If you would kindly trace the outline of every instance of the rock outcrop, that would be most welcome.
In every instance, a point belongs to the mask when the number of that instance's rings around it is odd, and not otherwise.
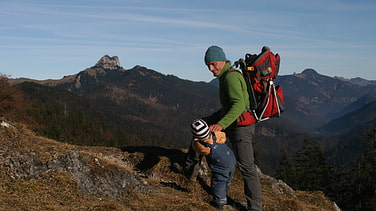
[[[101,57],[99,61],[98,61],[94,67],[102,68],[107,69],[117,69],[121,68],[119,58],[116,56],[111,57],[108,55],[104,55],[106,56]]]
[[[61,170],[69,172],[71,176],[77,183],[81,185],[83,191],[89,194],[106,197],[115,198],[113,199],[120,198],[127,196],[129,189],[135,190],[144,193],[151,191],[155,191],[159,192],[159,190],[155,187],[143,184],[140,180],[136,178],[134,174],[127,170],[106,164],[101,164],[98,158],[94,158],[91,166],[84,162],[79,152],[75,150],[71,150],[63,157],[45,162],[40,161],[35,155],[29,155],[18,152],[19,156],[9,156],[4,160],[3,167],[7,169],[8,175],[14,178],[36,178],[43,173],[54,170]]]

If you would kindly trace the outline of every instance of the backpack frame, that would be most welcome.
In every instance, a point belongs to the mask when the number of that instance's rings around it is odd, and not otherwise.
[[[274,80],[278,75],[280,63],[280,58],[279,54],[273,54],[268,46],[264,46],[262,49],[260,54],[246,54],[244,59],[240,59],[234,63],[234,66],[240,68],[242,72],[247,85],[250,103],[250,110],[257,122],[263,121],[275,117],[279,117],[284,110],[284,99],[282,87],[275,84]]]

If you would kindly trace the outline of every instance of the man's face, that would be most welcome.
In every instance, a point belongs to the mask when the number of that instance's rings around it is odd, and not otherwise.
[[[217,77],[221,72],[226,63],[226,61],[213,61],[208,63],[207,62],[208,69],[212,72],[215,77]]]

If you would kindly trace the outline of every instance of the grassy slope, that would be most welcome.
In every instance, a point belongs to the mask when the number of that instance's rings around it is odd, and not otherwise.
[[[169,170],[173,156],[158,155],[158,161],[152,166],[144,166],[140,168],[142,161],[148,155],[141,152],[128,153],[116,148],[94,147],[83,147],[65,144],[37,136],[22,125],[14,124],[13,128],[0,128],[0,206],[0,210],[165,210],[214,210],[207,204],[211,199],[207,192],[209,183],[209,179],[204,179],[193,182],[180,175]],[[142,183],[157,187],[160,191],[152,191],[148,193],[141,193],[134,190],[128,190],[128,197],[116,199],[100,196],[89,195],[82,191],[82,187],[73,179],[69,173],[63,169],[44,172],[34,177],[11,177],[13,170],[7,166],[5,160],[10,157],[17,157],[22,153],[37,156],[40,161],[44,162],[66,154],[70,150],[75,150],[79,152],[83,159],[93,170],[95,167],[92,161],[99,160],[104,170],[108,166],[113,166],[133,172]],[[320,192],[307,192],[295,191],[294,196],[290,193],[276,192],[268,177],[262,177],[264,210],[335,210],[334,204],[330,201]],[[229,192],[229,197],[237,204],[244,204],[242,179],[237,172]]]

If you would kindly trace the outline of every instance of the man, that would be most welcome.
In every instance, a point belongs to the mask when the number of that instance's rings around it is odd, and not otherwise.
[[[252,142],[255,130],[255,124],[238,126],[237,121],[238,117],[247,111],[250,106],[246,83],[242,75],[237,71],[231,71],[231,63],[226,58],[224,51],[219,46],[212,46],[207,49],[204,60],[208,68],[219,81],[219,85],[220,101],[222,108],[209,117],[203,119],[209,123],[210,132],[225,131],[229,139],[236,157],[238,167],[244,179],[244,190],[247,203],[247,210],[262,210],[261,186],[254,161],[254,156]],[[191,174],[197,172],[197,163],[199,163],[197,154],[190,148],[186,162],[182,167],[187,173],[189,169]]]
[[[209,70],[219,79],[220,102],[223,107],[216,113],[219,114],[219,121],[209,126],[211,131],[213,132],[225,130],[232,145],[237,161],[238,168],[242,175],[245,183],[244,190],[247,201],[247,210],[262,210],[261,187],[254,160],[254,156],[252,142],[255,130],[255,125],[237,126],[237,118],[243,113],[247,111],[250,106],[246,83],[242,75],[235,71],[228,72],[231,70],[231,64],[226,58],[225,54],[221,48],[217,46],[212,46],[207,49],[204,59]]]

